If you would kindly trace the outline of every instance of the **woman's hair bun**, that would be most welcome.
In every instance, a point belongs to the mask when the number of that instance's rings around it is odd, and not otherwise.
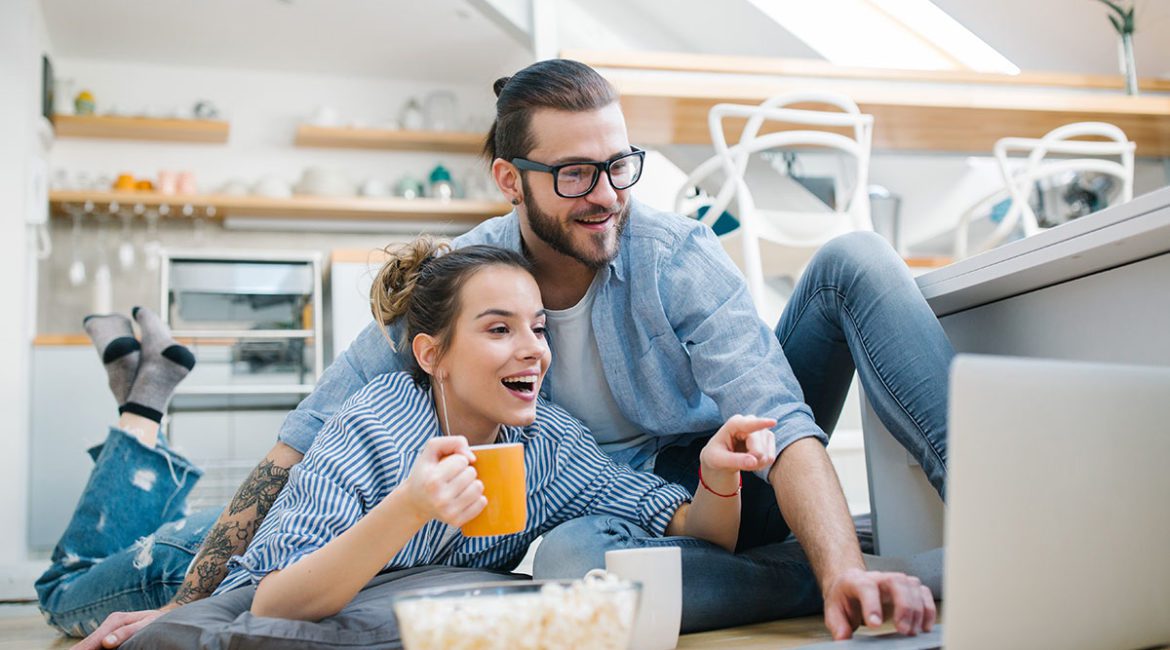
[[[436,243],[432,238],[424,236],[394,249],[386,248],[389,258],[379,271],[371,287],[370,300],[372,315],[379,325],[386,326],[407,312],[410,303],[410,299],[427,262],[450,249],[448,243]]]
[[[498,98],[506,85],[511,78],[510,76],[506,76],[497,79],[493,85],[493,89],[496,97]]]

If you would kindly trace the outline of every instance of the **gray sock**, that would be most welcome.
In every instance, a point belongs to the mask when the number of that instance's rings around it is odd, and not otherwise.
[[[195,365],[194,355],[185,347],[176,343],[171,336],[168,328],[154,312],[145,307],[134,307],[133,314],[142,332],[142,355],[138,371],[126,403],[121,407],[120,412],[130,412],[160,423],[175,389]]]
[[[87,315],[83,321],[83,327],[99,352],[108,375],[109,386],[119,406],[126,402],[138,370],[140,359],[140,344],[134,336],[131,320],[119,314],[98,315]]]

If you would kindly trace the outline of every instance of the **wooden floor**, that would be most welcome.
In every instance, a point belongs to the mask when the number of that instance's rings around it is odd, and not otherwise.
[[[69,648],[73,641],[65,638],[47,625],[35,605],[29,604],[0,604],[0,650],[38,650],[52,648]]]
[[[823,626],[820,616],[780,621],[723,630],[686,635],[680,638],[679,649],[769,650],[798,647],[802,645],[832,640]],[[74,642],[60,635],[46,624],[35,606],[30,604],[0,604],[0,650],[36,650],[69,648]],[[885,626],[874,633],[887,633],[893,631],[891,626]]]
[[[678,649],[699,649],[756,650],[790,648],[832,640],[820,616],[786,620],[681,636]],[[881,631],[894,631],[891,625],[889,630]]]

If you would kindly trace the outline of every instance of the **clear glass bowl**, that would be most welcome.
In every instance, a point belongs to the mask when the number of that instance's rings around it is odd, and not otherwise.
[[[641,584],[608,578],[571,581],[533,581],[473,584],[458,587],[426,589],[405,592],[395,599],[393,604],[405,650],[496,650],[570,648],[577,650],[627,650],[637,610]]]

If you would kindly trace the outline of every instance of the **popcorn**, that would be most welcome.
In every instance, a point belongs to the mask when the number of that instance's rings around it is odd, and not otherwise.
[[[609,575],[590,575],[584,580],[570,583],[524,584],[493,586],[485,589],[496,593],[474,594],[439,594],[429,597],[403,598],[394,605],[406,650],[549,650],[561,648],[579,650],[626,650],[637,607],[638,587]]]

